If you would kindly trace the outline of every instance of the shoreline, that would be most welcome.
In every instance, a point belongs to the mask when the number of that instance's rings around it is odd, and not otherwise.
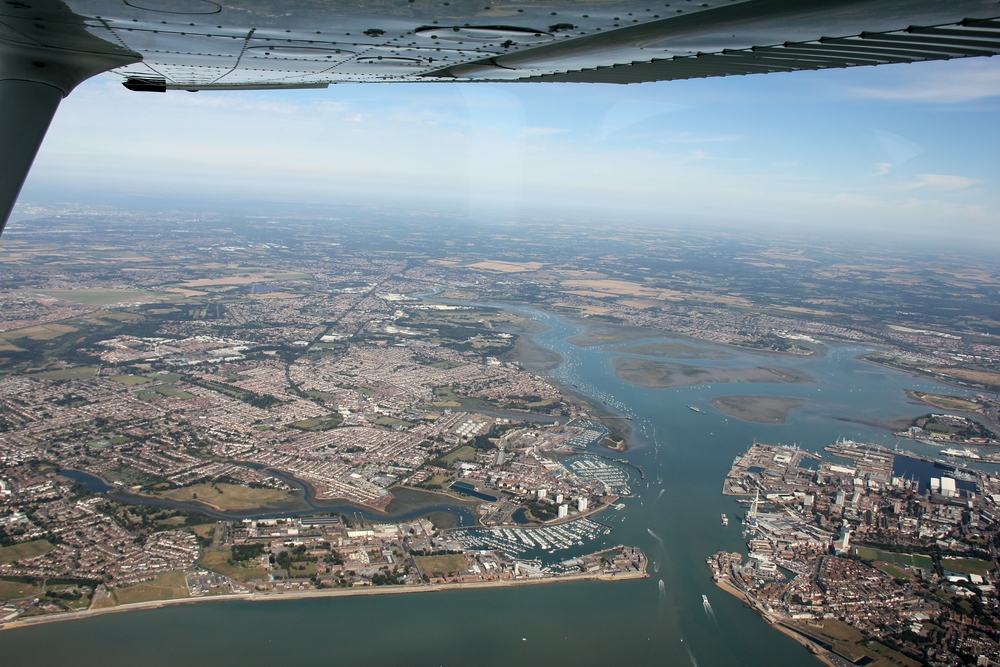
[[[99,609],[91,609],[30,617],[0,624],[0,632],[50,623],[81,620],[108,614],[158,609],[170,606],[208,602],[231,601],[259,602],[302,599],[441,592],[452,590],[466,590],[499,588],[578,581],[611,582],[649,578],[644,567],[640,572],[611,575],[583,573],[560,576],[461,583],[421,584],[414,586],[369,586],[346,588],[337,588],[281,593],[237,593],[224,595],[178,598],[132,603]]]
[[[733,343],[727,343],[699,338],[691,335],[653,327],[646,325],[637,325],[642,328],[648,328],[654,334],[658,332],[660,336],[653,336],[614,343],[595,344],[587,346],[581,346],[574,343],[569,343],[578,347],[602,347],[606,345],[619,345],[663,338],[685,342],[690,342],[720,347],[730,351],[754,354],[779,358],[821,358],[827,355],[827,348],[831,346],[827,341],[817,338],[817,342],[808,342],[804,347],[811,352],[804,354],[800,353],[749,347]],[[633,325],[594,321],[579,315],[564,313],[557,313],[546,310],[549,314],[567,319],[572,324],[586,328],[599,326],[622,327],[633,327]]]
[[[405,509],[399,512],[389,512],[342,497],[317,498],[314,485],[282,471],[267,467],[263,469],[282,476],[301,486],[296,491],[304,494],[296,503],[286,503],[293,506],[270,505],[238,510],[223,510],[202,500],[182,501],[117,488],[101,476],[89,471],[76,471],[96,478],[113,489],[102,492],[92,492],[96,495],[103,495],[111,500],[126,504],[148,505],[198,513],[216,521],[240,521],[246,519],[254,519],[303,515],[322,513],[344,514],[348,510],[374,515],[374,521],[396,520],[400,517],[424,510],[433,511],[434,504]],[[402,485],[396,485],[411,491],[436,495],[448,500],[473,514],[474,502],[444,493]],[[246,465],[253,463],[233,459],[233,462]],[[311,502],[304,499],[310,498]]]
[[[868,363],[892,370],[908,374],[914,377],[939,383],[957,389],[965,391],[976,391],[982,393],[997,393],[997,387],[990,388],[990,386],[970,383],[963,385],[959,379],[954,379],[945,377],[929,372],[922,371],[914,368],[907,368],[901,367],[885,362],[869,358],[869,352],[858,357],[860,359]]]
[[[838,667],[838,665],[824,655],[825,650],[804,636],[783,625],[782,621],[772,619],[758,609],[752,600],[742,591],[723,580],[712,580],[715,585],[727,593],[741,600],[763,619],[770,627],[790,637],[806,648],[813,657],[829,667]]]
[[[577,402],[593,414],[595,419],[610,430],[610,436],[616,436],[620,442],[618,447],[612,447],[602,444],[600,446],[612,452],[625,453],[630,447],[629,440],[633,430],[623,415],[620,415],[601,405],[592,398],[582,393],[556,378],[551,372],[557,368],[566,360],[560,354],[536,342],[536,336],[551,330],[550,326],[543,330],[532,332],[519,332],[518,335],[529,340],[528,346],[540,348],[554,355],[558,360],[549,367],[537,370],[537,374],[541,375],[559,389],[568,400]],[[577,326],[573,321],[566,322],[564,314],[530,305],[528,306],[564,322]],[[522,360],[516,347],[507,355],[527,370],[529,365]]]

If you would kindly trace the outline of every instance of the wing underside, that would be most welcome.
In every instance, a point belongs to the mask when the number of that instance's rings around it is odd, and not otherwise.
[[[849,37],[825,37],[811,41],[722,51],[572,71],[528,77],[529,81],[617,83],[621,84],[697,78],[879,65],[995,55],[1000,52],[1000,20],[978,20],[949,25],[926,27],[911,26],[903,30],[879,33],[865,33]]]
[[[424,81],[506,81],[626,83],[898,63],[992,55],[1000,52],[1000,4],[995,0],[605,0],[515,0],[493,5],[491,0],[286,0],[238,0],[224,4],[210,0],[34,0],[0,3],[0,46],[6,41],[67,49],[79,48],[83,31],[89,48],[98,41],[111,50],[134,54],[134,64],[112,69],[111,74],[135,90],[287,88],[323,87],[334,83]]]

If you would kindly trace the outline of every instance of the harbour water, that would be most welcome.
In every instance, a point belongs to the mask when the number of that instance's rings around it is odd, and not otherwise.
[[[582,582],[417,594],[255,602],[239,601],[203,603],[119,614],[0,632],[0,651],[4,664],[160,665],[467,665],[488,666],[626,664],[643,665],[779,667],[819,664],[802,646],[767,626],[760,617],[711,583],[704,559],[722,549],[744,551],[738,522],[720,526],[720,514],[738,517],[743,511],[734,499],[721,496],[722,481],[735,456],[754,441],[793,444],[816,451],[842,437],[896,446],[890,431],[858,422],[882,423],[931,411],[908,401],[906,389],[958,393],[962,391],[860,361],[858,346],[829,347],[825,354],[806,357],[763,355],[726,348],[729,358],[682,362],[709,366],[781,365],[809,373],[817,382],[800,384],[724,384],[656,390],[635,387],[616,378],[612,368],[613,346],[578,348],[565,341],[579,330],[544,313],[531,313],[552,328],[535,339],[564,357],[556,378],[632,419],[631,450],[619,456],[644,469],[644,480],[632,473],[633,494],[621,511],[609,510],[593,518],[614,530],[586,543],[588,551],[618,544],[642,546],[651,560],[649,579],[618,582]],[[808,402],[791,412],[785,424],[746,423],[712,407],[712,397],[753,393],[807,398]],[[921,454],[934,454],[935,448],[905,440],[899,446]],[[686,341],[690,345],[719,350],[718,346]]]

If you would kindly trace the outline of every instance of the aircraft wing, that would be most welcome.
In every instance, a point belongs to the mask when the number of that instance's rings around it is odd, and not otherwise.
[[[501,81],[626,83],[898,63],[992,55],[1000,52],[1000,2],[992,0],[467,0],[3,0],[0,4],[0,153],[8,159],[0,173],[0,222],[5,222],[59,100],[86,78],[105,71],[135,91],[319,88],[344,83]]]
[[[89,36],[136,54],[142,59],[132,65],[114,68],[111,73],[136,90],[314,87],[351,82],[448,81],[541,81],[623,83],[911,62],[996,54],[1000,49],[1000,4],[994,0],[673,0],[448,0],[231,0],[83,0],[54,3],[49,0],[0,3],[3,24],[41,41],[62,28],[38,10],[50,3],[78,17]]]

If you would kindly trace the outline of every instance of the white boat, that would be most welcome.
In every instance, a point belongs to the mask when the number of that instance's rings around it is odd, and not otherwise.
[[[704,605],[708,605],[709,603],[707,596],[707,595],[702,594],[703,603]]]
[[[695,412],[700,413],[703,411],[696,407],[691,405],[686,406],[691,410]]]
[[[723,527],[727,527],[729,522],[727,515],[723,513],[721,516],[721,522]]]

